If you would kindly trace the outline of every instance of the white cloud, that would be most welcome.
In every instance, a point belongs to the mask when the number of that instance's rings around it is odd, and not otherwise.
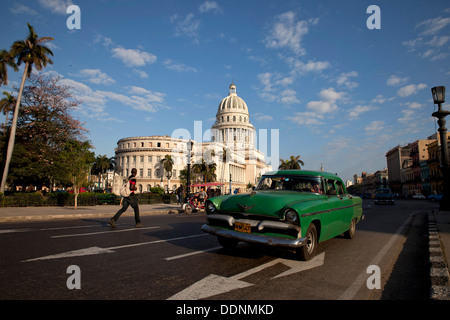
[[[206,13],[212,11],[215,13],[219,13],[223,11],[222,10],[220,6],[214,1],[207,1],[200,5],[199,10],[202,13]]]
[[[111,38],[106,37],[96,32],[95,33],[95,38],[93,42],[93,44],[101,43],[103,46],[108,47],[114,44],[114,43]]]
[[[273,117],[270,115],[266,115],[257,113],[253,115],[253,116],[256,120],[264,122],[273,120]]]
[[[436,35],[450,25],[450,18],[437,17],[423,21],[416,26],[416,29],[421,29],[416,39],[402,42],[409,50],[411,52],[417,51],[419,56],[423,58],[428,58],[432,61],[441,60],[447,58],[448,54],[444,47],[450,39],[449,35],[438,36],[440,35]],[[426,41],[423,39],[428,39],[433,36],[430,40]],[[443,52],[440,51],[443,47]]]
[[[365,129],[366,133],[369,135],[373,135],[378,134],[384,130],[384,121],[380,121],[372,121]]]
[[[410,78],[406,77],[402,78],[395,75],[391,75],[386,82],[387,85],[392,86],[397,86],[405,84],[409,79]]]
[[[150,53],[136,49],[126,49],[121,47],[117,47],[112,50],[113,54],[112,56],[121,60],[129,67],[141,67],[146,65],[151,64],[156,62],[157,58],[156,56]]]
[[[147,79],[149,77],[147,73],[144,71],[136,69],[133,69],[133,73],[138,74],[136,75],[140,75],[138,76],[143,79]]]
[[[88,81],[92,83],[97,84],[110,85],[115,83],[115,80],[99,69],[83,69],[76,75],[83,78],[88,78]]]
[[[445,18],[439,17],[437,18],[429,19],[420,23],[416,26],[416,29],[419,28],[425,29],[418,35],[425,35],[423,36],[429,35],[433,35],[435,34],[445,27],[450,24],[450,18]]]
[[[110,91],[94,90],[85,84],[69,79],[64,79],[60,80],[63,85],[71,87],[71,91],[74,96],[83,102],[78,106],[77,110],[84,115],[91,118],[100,118],[118,121],[118,120],[110,116],[107,110],[108,102],[113,101],[118,102],[124,106],[128,106],[135,110],[150,112],[155,112],[161,107],[165,106],[165,94],[148,90],[141,87],[132,86],[128,88],[128,93],[124,94]]]
[[[293,77],[285,77],[279,73],[275,73],[265,72],[267,73],[262,73],[257,76],[258,79],[264,87],[259,95],[263,98],[270,102],[276,101],[285,104],[291,104],[301,102],[297,99],[296,94],[297,94],[295,90],[286,88],[281,91],[273,86],[281,86],[285,87],[293,83]]]
[[[166,68],[172,70],[180,72],[192,72],[196,73],[197,71],[198,70],[193,67],[190,67],[181,63],[176,63],[170,59],[166,59],[163,64],[164,64]]]
[[[318,125],[322,123],[321,119],[323,119],[323,116],[314,112],[297,112],[292,116],[288,116],[287,119],[297,124],[309,126]]]
[[[414,115],[418,114],[417,113],[417,110],[423,108],[424,106],[423,104],[416,102],[405,103],[406,108],[402,110],[402,117],[398,119],[399,122],[404,123],[409,125],[413,121]]]
[[[434,36],[431,40],[426,43],[427,44],[434,47],[441,47],[447,43],[449,41],[450,37],[448,36]]]
[[[289,11],[276,17],[275,22],[271,25],[269,33],[265,39],[266,47],[271,48],[286,48],[292,50],[297,55],[305,55],[306,51],[302,44],[303,37],[309,32],[309,26],[317,23],[317,19],[305,21],[297,21],[294,11]]]
[[[59,0],[39,0],[39,2],[43,7],[47,9],[51,9],[51,12],[65,15],[68,6],[72,5],[72,1],[68,0],[69,1]]]
[[[423,83],[419,83],[421,84],[413,84],[405,86],[401,88],[397,91],[397,95],[401,97],[406,97],[417,93],[418,90],[421,90],[427,87],[427,85]]]
[[[350,81],[350,78],[359,76],[358,75],[358,72],[354,71],[350,71],[352,72],[343,73],[337,78],[336,82],[338,85],[347,87],[348,89],[352,89],[358,87],[359,83],[358,83],[354,81]]]
[[[10,8],[10,12],[14,14],[20,15],[23,14],[34,15],[38,15],[38,12],[35,10],[27,6],[20,4],[15,4],[14,7]]]
[[[348,116],[350,120],[355,120],[359,118],[360,114],[374,110],[374,108],[373,107],[364,105],[365,106],[359,105],[356,106],[348,111],[349,112]]]
[[[297,99],[296,95],[296,91],[291,89],[285,89],[287,90],[283,90],[280,95],[281,102],[287,104],[297,103],[301,102]]]
[[[379,94],[370,102],[375,103],[377,103],[382,104],[387,101],[389,100],[386,98],[384,98],[384,96],[380,94]]]
[[[338,106],[337,106],[336,102],[345,98],[345,92],[338,92],[333,88],[327,88],[329,89],[324,89],[319,93],[320,101],[312,101],[308,102],[306,106],[308,110],[318,113],[323,114],[333,112],[338,110]]]
[[[309,60],[309,61],[305,63],[296,58],[292,57],[287,57],[286,60],[292,70],[293,73],[296,73],[303,74],[307,72],[320,72],[330,67],[330,63],[327,61],[315,61]]]
[[[324,101],[310,101],[307,105],[307,109],[314,111],[321,114],[332,112],[338,110],[338,106],[336,104]]]
[[[170,20],[172,23],[176,23],[174,36],[186,36],[192,38],[194,38],[195,42],[198,42],[198,30],[201,24],[200,20],[196,19],[195,18],[194,14],[190,13],[183,19],[180,19],[178,15],[176,14],[172,16]]]

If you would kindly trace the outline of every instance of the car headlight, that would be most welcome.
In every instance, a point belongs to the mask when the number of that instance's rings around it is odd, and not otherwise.
[[[206,208],[206,213],[209,214],[214,213],[216,210],[216,206],[211,201],[207,201]]]
[[[290,223],[295,224],[297,225],[299,220],[299,219],[298,215],[296,211],[292,209],[288,209],[285,213],[285,220]]]

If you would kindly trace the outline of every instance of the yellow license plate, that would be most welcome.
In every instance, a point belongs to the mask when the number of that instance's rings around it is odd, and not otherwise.
[[[247,233],[251,233],[251,225],[246,223],[235,222],[235,231]]]

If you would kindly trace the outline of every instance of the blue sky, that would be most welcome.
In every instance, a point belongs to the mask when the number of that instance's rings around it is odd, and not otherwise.
[[[305,163],[304,169],[319,169],[322,164],[325,170],[338,173],[343,179],[352,179],[353,174],[376,171],[386,167],[385,153],[394,146],[425,138],[435,132],[436,126],[431,114],[434,110],[430,88],[437,85],[449,86],[450,8],[448,1],[358,0],[332,1],[274,1],[258,0],[222,1],[218,0],[98,1],[72,1],[81,8],[81,29],[68,30],[66,9],[72,2],[63,0],[13,1],[1,0],[0,5],[3,14],[0,23],[0,48],[8,49],[15,40],[24,39],[27,34],[26,22],[34,26],[40,36],[50,36],[56,39],[49,44],[54,54],[54,63],[44,70],[62,76],[65,84],[72,86],[73,94],[84,101],[73,113],[74,117],[84,122],[97,154],[113,156],[118,139],[131,136],[170,135],[176,129],[183,128],[194,134],[194,121],[201,121],[205,132],[214,123],[218,105],[228,94],[228,87],[234,80],[238,95],[246,101],[250,112],[250,120],[256,129],[279,129],[279,156],[284,159],[298,154]],[[369,29],[365,23],[372,14],[365,11],[373,3],[380,8],[381,29]],[[19,85],[21,73],[10,71],[10,84],[3,91]]]

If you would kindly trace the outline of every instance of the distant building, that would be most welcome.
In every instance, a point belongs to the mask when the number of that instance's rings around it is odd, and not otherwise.
[[[407,197],[411,196],[417,193],[421,193],[425,195],[441,193],[443,181],[442,174],[440,167],[440,148],[438,135],[434,134],[427,139],[419,140],[410,143],[405,146],[398,146],[393,148],[386,153],[386,157],[388,169],[389,182],[391,189],[395,192]]]
[[[207,163],[216,163],[216,182],[222,182],[222,193],[229,193],[231,180],[231,190],[238,188],[242,191],[246,190],[248,184],[255,185],[262,174],[271,170],[271,166],[266,165],[265,155],[254,147],[255,130],[250,121],[250,115],[247,105],[244,100],[236,94],[236,85],[232,83],[229,87],[229,94],[219,104],[216,115],[216,121],[211,129],[211,142],[202,142],[185,139],[173,138],[169,136],[147,136],[123,138],[118,141],[115,151],[117,174],[114,179],[113,193],[118,193],[122,180],[130,175],[132,167],[137,169],[137,180],[138,192],[150,191],[152,187],[158,186],[173,191],[182,184],[179,177],[181,170],[186,169],[188,154],[188,144],[192,141],[193,145],[191,164],[201,163],[202,159]],[[170,180],[168,178],[161,165],[161,161],[167,155],[171,155],[174,162]],[[192,184],[202,182],[200,176],[192,176]]]

